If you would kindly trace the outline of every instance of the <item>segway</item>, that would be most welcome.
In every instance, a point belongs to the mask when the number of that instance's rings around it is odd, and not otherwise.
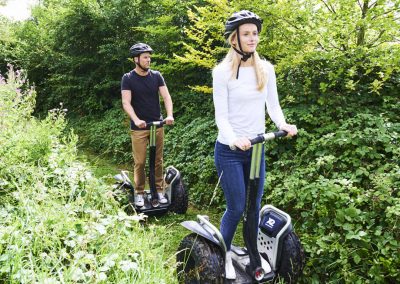
[[[139,207],[135,205],[135,198],[136,196],[133,184],[128,176],[128,172],[123,170],[114,177],[116,181],[114,188],[113,194],[116,199],[122,203],[127,199],[128,201],[128,211],[134,210],[138,213],[143,213],[146,215],[158,215],[163,214],[169,211],[181,214],[186,213],[188,206],[188,193],[181,176],[179,170],[172,166],[167,167],[165,171],[164,180],[166,187],[164,193],[168,201],[169,202],[163,204],[159,202],[158,197],[155,180],[155,168],[156,146],[156,128],[165,124],[164,120],[146,123],[150,127],[149,150],[149,190],[145,190],[144,195],[144,205]]]
[[[232,260],[236,273],[236,279],[232,280],[225,279],[225,266],[224,262],[227,249],[221,233],[209,220],[208,216],[198,215],[198,221],[185,221],[181,223],[182,226],[193,232],[182,239],[177,254],[177,272],[179,283],[265,283],[283,280],[287,283],[295,283],[301,274],[305,264],[305,255],[299,239],[293,230],[290,215],[271,205],[266,205],[261,208],[259,220],[251,220],[249,212],[255,207],[256,191],[258,186],[262,148],[262,142],[287,135],[285,131],[261,134],[250,141],[253,146],[249,181],[246,196],[246,207],[244,215],[243,235],[246,247],[242,248],[231,244]],[[258,235],[252,237],[254,229],[252,226],[258,226]]]

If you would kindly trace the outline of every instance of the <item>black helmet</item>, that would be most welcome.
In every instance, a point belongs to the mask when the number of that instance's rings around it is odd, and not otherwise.
[[[149,45],[142,43],[138,43],[134,45],[130,48],[130,55],[133,57],[135,57],[143,53],[147,52],[152,53],[153,51],[153,50]]]
[[[224,35],[227,39],[231,33],[236,30],[239,26],[243,24],[250,23],[254,24],[257,26],[258,32],[260,32],[262,28],[262,20],[259,16],[252,12],[247,10],[241,10],[243,11],[236,12],[231,15],[228,19],[225,24],[225,31]]]

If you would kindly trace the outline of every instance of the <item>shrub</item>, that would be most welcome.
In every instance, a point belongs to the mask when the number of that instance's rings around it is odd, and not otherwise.
[[[7,81],[0,76],[0,113],[1,117],[0,148],[0,278],[2,283],[162,283],[174,283],[174,267],[163,263],[170,256],[165,256],[165,248],[155,236],[166,231],[152,226],[145,230],[139,225],[140,216],[127,216],[110,195],[107,186],[93,176],[85,164],[77,160],[76,137],[73,132],[66,130],[65,112],[61,109],[55,110],[48,115],[46,119],[40,121],[30,116],[33,110],[34,90],[23,85],[24,81],[20,73],[16,74],[11,70]],[[148,242],[149,238],[156,241]]]
[[[342,281],[348,283],[394,283],[400,276],[398,269],[400,262],[398,251],[400,234],[398,204],[400,204],[400,168],[398,164],[400,157],[399,138],[400,124],[391,122],[386,118],[369,114],[357,114],[353,118],[343,119],[336,130],[321,136],[316,136],[310,131],[302,131],[296,141],[296,156],[289,152],[281,153],[281,161],[275,162],[268,176],[268,186],[272,189],[268,201],[280,206],[290,212],[296,222],[295,227],[299,233],[308,255],[308,268],[305,273],[307,279],[314,279],[323,283],[330,281]]]
[[[214,192],[217,181],[217,175],[214,164],[214,156],[213,149],[217,133],[213,118],[208,116],[192,118],[188,123],[182,124],[178,123],[168,131],[165,144],[165,153],[164,157],[166,165],[174,165],[177,169],[181,171],[184,180],[190,191],[190,201],[196,204],[210,204],[213,194],[217,194],[217,198],[213,200],[218,204],[221,204],[222,191],[218,190]]]
[[[76,118],[72,120],[71,127],[74,127],[79,135],[83,147],[89,148],[96,153],[101,153],[111,158],[111,160],[117,163],[126,163],[132,161],[132,155],[129,125],[129,121],[122,108],[121,102],[117,101],[112,108],[104,112],[103,116],[88,116],[78,119]]]

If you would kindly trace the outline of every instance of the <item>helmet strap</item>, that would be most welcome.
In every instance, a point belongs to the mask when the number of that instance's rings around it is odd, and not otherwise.
[[[237,71],[236,79],[238,79],[239,75],[239,70],[241,63],[241,61],[245,62],[250,58],[251,58],[254,53],[255,52],[247,53],[243,52],[243,50],[241,44],[239,32],[239,27],[237,27],[236,30],[237,38],[239,49],[239,50],[233,46],[232,47],[240,56],[241,54],[241,60],[239,63]]]
[[[140,63],[140,58],[141,54],[139,54],[138,57],[138,62],[135,64],[141,69],[142,69],[143,72],[146,72],[150,69],[148,68],[144,68]]]

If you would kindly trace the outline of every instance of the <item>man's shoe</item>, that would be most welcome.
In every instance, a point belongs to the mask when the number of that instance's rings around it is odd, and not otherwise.
[[[165,197],[163,193],[158,193],[158,199],[161,204],[165,204],[169,202],[168,201]]]
[[[227,251],[225,259],[225,278],[228,279],[232,279],[230,280],[236,279],[236,274],[232,261],[232,251]]]
[[[142,194],[137,194],[135,200],[135,206],[141,207],[144,206],[144,195]]]

